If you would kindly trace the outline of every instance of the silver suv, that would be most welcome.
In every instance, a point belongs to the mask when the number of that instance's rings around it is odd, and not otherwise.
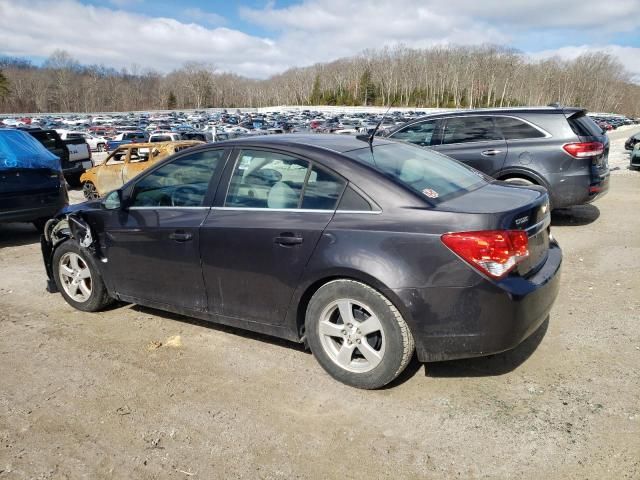
[[[522,184],[534,184],[546,187],[549,193],[553,208],[567,207],[591,202],[609,190],[609,171],[608,162],[609,140],[605,132],[581,108],[551,107],[528,107],[501,109],[480,109],[432,114],[406,123],[388,133],[388,137],[409,142],[432,149],[469,165],[497,179]]]

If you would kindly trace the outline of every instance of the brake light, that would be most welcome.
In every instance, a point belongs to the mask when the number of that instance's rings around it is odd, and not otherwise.
[[[571,143],[563,145],[563,149],[570,155],[575,158],[585,158],[600,155],[604,152],[604,144],[600,142],[581,142],[579,143]]]
[[[519,263],[529,256],[528,245],[528,237],[525,231],[519,230],[493,230],[489,231],[477,231],[449,233],[442,235],[441,239],[446,246],[468,263],[483,273],[495,279],[503,278]]]

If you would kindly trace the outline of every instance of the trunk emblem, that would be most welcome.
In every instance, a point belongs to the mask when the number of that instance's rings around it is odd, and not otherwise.
[[[525,223],[529,220],[529,216],[525,216],[520,218],[519,218],[515,220],[515,223],[518,227],[519,226]]]

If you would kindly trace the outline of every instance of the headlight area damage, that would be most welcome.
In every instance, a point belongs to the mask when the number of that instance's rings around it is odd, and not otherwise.
[[[54,279],[52,263],[54,253],[57,247],[66,241],[75,241],[81,248],[89,251],[94,258],[101,259],[100,251],[89,226],[81,217],[79,213],[65,213],[48,221],[45,226],[43,235],[41,237],[41,248],[47,276],[47,291],[51,293],[57,293],[59,290]]]

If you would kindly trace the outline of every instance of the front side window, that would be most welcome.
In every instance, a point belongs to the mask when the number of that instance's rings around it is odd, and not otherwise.
[[[392,138],[409,142],[422,146],[430,146],[434,134],[437,121],[434,120],[417,123],[410,125],[391,135]]]
[[[501,134],[496,130],[492,117],[476,116],[470,116],[466,117],[455,117],[446,119],[442,144],[453,144],[500,140],[502,139]]]
[[[210,150],[186,155],[161,166],[141,179],[135,186],[132,198],[131,207],[193,207],[202,206],[212,177],[223,158],[224,150]]]
[[[347,152],[344,154],[358,161],[369,164],[384,175],[404,185],[433,202],[437,203],[481,187],[487,183],[483,174],[434,151],[403,143],[394,143],[375,146],[372,151],[367,147]]]

